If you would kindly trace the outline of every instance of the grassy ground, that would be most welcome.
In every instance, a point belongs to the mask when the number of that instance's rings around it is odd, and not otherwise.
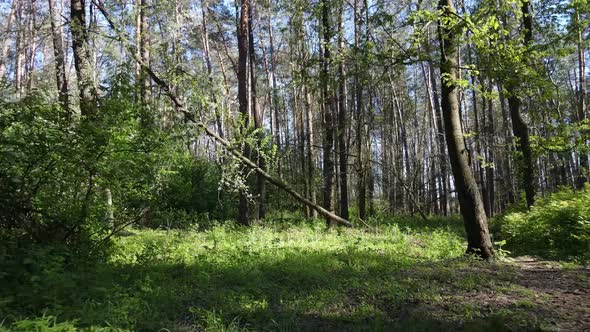
[[[51,270],[38,272],[41,291],[16,292],[0,299],[0,323],[7,330],[38,330],[49,325],[55,332],[85,328],[95,330],[192,331],[197,330],[220,331],[256,330],[360,331],[401,330],[415,331],[434,330],[498,331],[507,330],[581,330],[590,328],[589,294],[590,274],[588,269],[529,259],[506,260],[490,264],[463,258],[464,244],[461,221],[453,219],[437,219],[427,223],[408,220],[380,226],[372,230],[350,229],[325,230],[322,224],[275,224],[245,228],[219,226],[203,231],[165,231],[133,230],[126,236],[117,238],[114,253],[107,264],[98,264],[72,274]]]

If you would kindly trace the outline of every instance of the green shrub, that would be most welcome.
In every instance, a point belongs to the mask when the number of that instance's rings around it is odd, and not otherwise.
[[[108,209],[106,195],[107,189],[111,191],[115,203],[112,208],[127,212],[118,214],[121,223],[127,217],[134,201],[143,201],[148,199],[155,180],[152,170],[161,164],[158,153],[162,148],[162,134],[143,130],[137,118],[138,109],[125,99],[108,98],[101,102],[100,117],[92,122],[71,119],[73,117],[42,97],[31,97],[18,103],[0,104],[0,214],[0,230],[26,234],[34,243],[67,243],[75,247],[102,236],[109,230]]]
[[[162,172],[157,196],[154,203],[158,210],[154,216],[151,226],[155,227],[162,226],[176,228],[185,228],[192,225],[208,223],[212,220],[225,220],[233,218],[237,199],[230,194],[218,189],[222,177],[220,168],[210,161],[200,158],[196,158],[187,152],[179,151],[172,155],[172,164]]]
[[[561,191],[541,200],[527,212],[517,212],[508,214],[500,220],[500,235],[506,242],[508,249],[518,254],[533,254],[549,258],[583,261],[588,261],[590,257],[590,187],[588,186],[583,190],[579,191],[565,190]]]

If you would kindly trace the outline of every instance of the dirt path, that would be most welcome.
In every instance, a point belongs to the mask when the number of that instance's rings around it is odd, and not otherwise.
[[[540,309],[551,315],[549,322],[558,330],[569,331],[590,331],[590,268],[565,269],[553,262],[542,261],[529,257],[521,257],[510,263],[516,267],[514,283],[535,292],[536,303]]]
[[[458,267],[448,262],[411,271],[419,279],[426,281],[431,291],[428,296],[413,303],[408,303],[408,313],[415,321],[417,316],[428,322],[424,329],[482,331],[524,331],[528,330],[557,331],[590,331],[590,268],[565,268],[554,262],[544,261],[529,257],[520,257],[509,261],[490,264],[485,263]]]

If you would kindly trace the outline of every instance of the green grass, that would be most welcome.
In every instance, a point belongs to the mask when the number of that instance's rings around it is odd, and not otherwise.
[[[443,304],[455,295],[492,287],[507,287],[510,277],[478,271],[480,263],[463,257],[465,242],[457,231],[461,226],[460,220],[441,222],[433,219],[428,227],[421,222],[381,224],[376,230],[348,229],[326,230],[322,224],[300,223],[296,225],[277,223],[246,228],[231,226],[218,226],[202,231],[172,231],[132,230],[132,235],[116,238],[110,261],[73,269],[65,261],[62,268],[40,269],[18,284],[24,287],[0,290],[0,325],[9,330],[34,331],[71,331],[74,327],[92,330],[189,331],[203,329],[211,331],[266,330],[335,330],[339,331],[412,330],[488,328],[494,331],[531,306],[523,303],[500,316],[487,313],[478,304],[466,303],[438,316],[436,310],[428,313],[428,306]]]

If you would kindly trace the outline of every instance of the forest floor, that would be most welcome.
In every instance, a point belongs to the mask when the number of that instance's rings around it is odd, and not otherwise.
[[[217,226],[198,231],[168,231],[134,230],[116,239],[109,263],[90,263],[84,268],[63,266],[58,262],[44,262],[48,266],[25,278],[33,280],[0,290],[0,329],[29,331],[43,325],[51,327],[47,331],[68,331],[83,327],[93,331],[240,331],[244,330],[319,331],[429,331],[434,330],[465,331],[520,331],[524,330],[569,331],[590,330],[590,269],[576,264],[545,261],[531,257],[504,258],[490,264],[463,257],[464,243],[461,222],[455,219],[436,219],[427,224],[414,221],[381,225],[374,230],[348,229],[326,230],[321,223],[275,223],[250,227]]]
[[[439,298],[419,302],[407,310],[414,316],[422,315],[453,330],[452,325],[466,330],[477,330],[484,325],[492,330],[511,330],[584,331],[590,330],[590,268],[567,266],[555,262],[542,260],[532,257],[522,256],[512,259],[508,258],[491,264],[477,264],[459,269],[454,273],[456,280],[451,281],[432,276],[438,274],[441,268],[437,265],[425,268],[412,269],[408,272],[432,283],[437,283]],[[465,287],[462,280],[472,278],[488,279],[494,282],[487,285],[479,283],[470,287]]]

